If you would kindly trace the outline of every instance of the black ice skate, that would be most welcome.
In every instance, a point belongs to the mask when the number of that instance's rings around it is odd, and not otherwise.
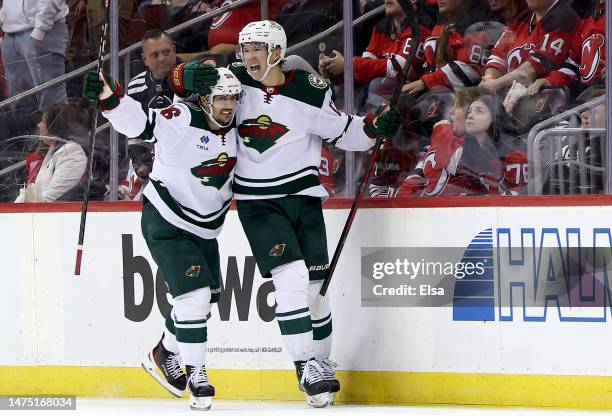
[[[333,405],[335,402],[335,397],[336,393],[340,390],[340,385],[339,381],[335,378],[335,367],[337,367],[336,363],[328,359],[322,359],[320,363],[323,373],[324,379],[328,382],[330,390],[329,395],[329,405]]]
[[[166,350],[161,341],[146,356],[142,363],[142,367],[158,382],[173,395],[180,398],[186,387],[187,381],[186,376],[181,367],[179,355]]]
[[[299,389],[306,393],[307,399],[307,403],[311,406],[318,408],[326,407],[329,402],[329,394],[330,390],[328,382],[324,379],[323,370],[320,364],[314,358],[307,361],[299,361],[295,362],[297,375],[299,383]]]
[[[212,403],[212,398],[215,394],[215,389],[209,382],[205,367],[206,366],[198,367],[193,367],[188,365],[186,367],[188,379],[189,380],[187,385],[190,395],[189,402],[191,410],[209,410]]]

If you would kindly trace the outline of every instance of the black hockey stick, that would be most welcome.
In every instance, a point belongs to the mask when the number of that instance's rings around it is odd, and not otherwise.
[[[341,254],[357,211],[360,201],[364,193],[366,185],[368,181],[385,138],[380,136],[374,145],[372,154],[366,171],[360,183],[346,222],[342,232],[329,267],[327,275],[318,294],[312,309],[316,315],[320,307],[325,296]],[[411,26],[412,34],[410,51],[390,103],[390,108],[396,108],[400,97],[402,88],[407,78],[413,59],[417,52],[420,41],[420,29],[415,10],[409,0],[397,0],[409,20],[411,18]]]
[[[97,126],[98,111],[97,98],[94,102],[94,107],[91,113],[89,137],[89,152],[86,169],[88,176],[81,209],[80,225],[76,257],[75,271],[74,274],[80,276],[84,237],[91,182],[93,173],[93,157],[95,145],[95,138]],[[103,67],[103,61],[106,39],[109,24],[110,4],[110,0],[105,0],[106,15],[106,19],[100,30],[100,40],[97,58],[97,73],[100,73]]]

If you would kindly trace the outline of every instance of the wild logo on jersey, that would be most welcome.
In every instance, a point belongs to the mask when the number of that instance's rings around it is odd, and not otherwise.
[[[217,158],[205,161],[199,165],[191,168],[191,171],[194,176],[201,180],[202,185],[207,186],[213,186],[219,190],[227,181],[236,163],[236,157],[230,157],[225,153],[221,153]]]
[[[238,127],[238,132],[243,144],[248,147],[253,148],[261,154],[276,144],[277,140],[287,133],[289,130],[286,126],[272,121],[270,117],[266,115],[262,115],[254,119],[248,119],[243,121]]]

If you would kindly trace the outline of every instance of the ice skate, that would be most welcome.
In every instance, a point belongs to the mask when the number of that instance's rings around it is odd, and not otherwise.
[[[209,382],[205,367],[206,366],[198,367],[186,366],[188,381],[187,387],[190,393],[189,402],[190,408],[193,410],[201,410],[205,411],[210,409],[212,404],[212,398],[215,394],[215,389]]]
[[[326,407],[329,403],[329,392],[330,390],[328,382],[325,380],[321,366],[314,358],[307,361],[299,361],[295,363],[299,384],[299,388],[307,395],[307,403],[311,406],[317,408]]]
[[[330,391],[329,392],[329,405],[334,405],[335,401],[335,397],[336,393],[340,390],[340,384],[335,375],[335,368],[337,367],[337,363],[328,359],[322,359],[320,363],[323,373],[324,379],[328,382]]]
[[[180,398],[186,387],[187,381],[186,376],[181,367],[179,355],[171,352],[165,349],[161,340],[146,356],[142,363],[142,367],[160,384],[173,395]]]

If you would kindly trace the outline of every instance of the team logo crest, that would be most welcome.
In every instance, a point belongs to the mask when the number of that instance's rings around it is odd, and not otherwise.
[[[601,34],[593,34],[583,42],[582,51],[581,65],[579,69],[582,80],[588,82],[597,74],[601,58],[602,60],[602,48],[605,42],[605,37]]]
[[[198,265],[193,265],[186,271],[185,276],[190,277],[198,277],[200,272],[200,266]]]
[[[269,255],[272,257],[277,257],[281,256],[284,252],[286,245],[286,243],[281,243],[283,244],[277,244],[270,250]]]
[[[248,119],[243,121],[238,127],[238,132],[244,145],[254,149],[261,154],[276,144],[279,139],[286,134],[289,130],[285,125],[274,122],[268,115],[262,115],[254,119]]]
[[[314,87],[321,89],[326,89],[327,85],[326,81],[319,77],[318,75],[314,74],[309,74],[308,79],[310,84]]]
[[[217,158],[205,161],[199,165],[191,168],[191,173],[201,181],[202,185],[207,186],[213,186],[219,190],[227,181],[236,163],[236,157],[228,157],[227,153],[221,153]]]

